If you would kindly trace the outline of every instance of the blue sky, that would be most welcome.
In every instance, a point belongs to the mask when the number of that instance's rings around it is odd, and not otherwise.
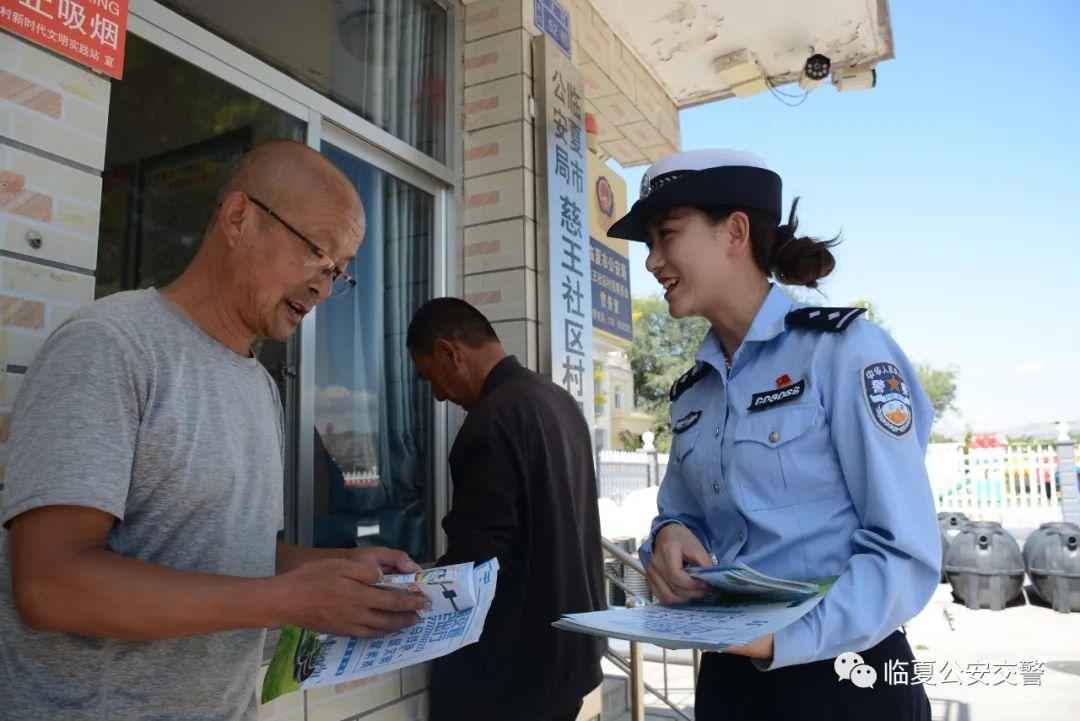
[[[822,237],[842,232],[844,243],[836,249],[838,268],[823,285],[823,304],[842,304],[861,298],[871,299],[912,360],[959,367],[958,413],[943,419],[945,428],[1006,429],[1028,423],[1080,417],[1080,198],[1080,103],[1069,79],[1080,63],[1080,2],[889,2],[897,57],[878,66],[878,87],[868,91],[839,93],[827,82],[794,109],[767,94],[718,102],[681,112],[682,148],[731,147],[759,153],[785,180],[785,209],[793,195],[800,195],[800,229]],[[644,248],[632,243],[632,290],[637,295],[654,293],[659,286],[644,270]],[[645,167],[622,170],[633,202]]]

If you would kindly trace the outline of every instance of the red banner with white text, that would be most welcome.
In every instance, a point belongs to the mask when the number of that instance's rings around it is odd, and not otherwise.
[[[94,70],[119,79],[122,75],[128,11],[128,0],[0,0],[0,28],[54,51]]]

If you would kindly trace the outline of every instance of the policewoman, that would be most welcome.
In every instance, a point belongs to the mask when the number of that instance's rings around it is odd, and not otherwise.
[[[912,673],[912,652],[900,628],[926,605],[939,581],[940,541],[924,458],[932,421],[932,409],[905,354],[882,328],[861,317],[862,309],[809,307],[795,302],[772,281],[812,288],[835,268],[829,242],[797,236],[796,201],[785,224],[781,218],[781,178],[754,155],[729,149],[682,152],[653,164],[643,176],[641,197],[608,234],[649,244],[647,269],[658,279],[673,318],[703,316],[712,324],[690,369],[672,386],[670,413],[674,439],[667,472],[658,493],[658,515],[641,553],[653,592],[666,604],[703,597],[706,586],[685,574],[684,565],[741,562],[767,574],[792,579],[839,577],[818,605],[789,627],[726,653],[705,653],[697,686],[696,719],[822,719],[859,721],[929,719],[929,704],[922,686],[887,681],[887,665]]]

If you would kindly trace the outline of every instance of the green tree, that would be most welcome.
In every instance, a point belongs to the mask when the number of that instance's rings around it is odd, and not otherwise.
[[[811,289],[801,286],[778,284],[778,287],[782,289],[794,302],[812,305],[821,304],[823,298],[825,297],[819,289]]]
[[[874,322],[888,332],[891,332],[889,326],[884,322],[876,305],[871,301],[867,299],[859,299],[850,304],[851,307],[857,307],[866,309],[865,317]]]
[[[629,351],[635,386],[635,400],[638,409],[652,416],[657,447],[665,451],[670,445],[671,436],[668,427],[669,389],[676,379],[693,365],[698,346],[708,330],[708,322],[702,318],[676,320],[669,315],[666,302],[658,296],[634,297],[632,304],[634,341]],[[935,367],[927,363],[918,363],[915,370],[938,419],[950,410],[955,410],[958,370],[955,366]],[[861,299],[851,305],[868,309],[867,317],[887,330],[878,307],[871,300]],[[804,302],[808,299],[798,297],[800,289],[791,295]]]
[[[928,362],[915,363],[916,370],[920,384],[927,396],[934,410],[936,419],[940,419],[944,414],[951,410],[957,410],[955,403],[957,388],[956,382],[959,369],[953,365],[949,365],[942,368],[931,366]],[[876,305],[868,299],[860,299],[853,302],[850,306],[863,308],[867,310],[865,317],[877,324],[888,332],[889,328]]]
[[[668,425],[669,391],[676,379],[694,365],[697,350],[709,327],[708,321],[703,318],[676,320],[669,315],[666,301],[656,296],[632,298],[633,337],[634,341],[629,351],[635,389],[635,401],[637,409],[652,416],[653,420],[652,430],[656,433],[655,446],[662,451],[670,449],[671,435]]]
[[[950,365],[943,368],[935,368],[926,363],[916,363],[916,369],[920,383],[934,410],[936,418],[941,418],[947,411],[956,410],[955,401],[957,390],[956,381],[958,370],[955,366]]]
[[[629,430],[624,429],[620,431],[617,439],[620,445],[620,450],[628,452],[632,452],[638,450],[641,446],[640,440],[636,435],[631,433]]]

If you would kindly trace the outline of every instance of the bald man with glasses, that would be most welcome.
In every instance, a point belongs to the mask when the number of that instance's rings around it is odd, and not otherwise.
[[[330,161],[300,143],[274,140],[248,153],[219,195],[219,203],[195,259],[177,280],[165,287],[117,293],[84,308],[55,330],[30,366],[13,410],[0,543],[0,696],[4,719],[256,719],[255,683],[267,627],[294,624],[336,634],[370,636],[415,624],[422,599],[372,587],[380,572],[420,570],[404,553],[382,548],[327,550],[295,547],[275,540],[283,524],[283,414],[275,383],[250,351],[258,337],[286,341],[311,309],[331,295],[346,292],[356,283],[344,271],[365,234],[363,206],[353,186]]]

